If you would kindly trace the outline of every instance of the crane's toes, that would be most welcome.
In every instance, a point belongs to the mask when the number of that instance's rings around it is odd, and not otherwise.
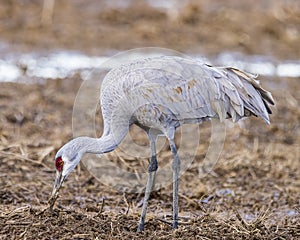
[[[145,224],[141,223],[138,225],[137,232],[142,232],[144,229],[144,225]]]
[[[177,229],[178,227],[178,220],[177,222],[176,220],[172,222],[172,229]]]

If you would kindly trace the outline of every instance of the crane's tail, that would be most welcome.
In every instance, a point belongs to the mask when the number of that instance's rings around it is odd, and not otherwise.
[[[234,86],[237,90],[240,97],[243,102],[244,108],[244,116],[254,115],[260,117],[268,124],[270,124],[269,118],[268,114],[271,114],[272,112],[269,105],[274,105],[274,100],[271,93],[262,88],[259,81],[255,79],[257,76],[242,71],[235,68],[227,67],[222,69],[230,80],[230,81]]]

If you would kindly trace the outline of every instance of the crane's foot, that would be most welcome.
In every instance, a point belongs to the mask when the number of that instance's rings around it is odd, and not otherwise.
[[[137,232],[142,232],[144,229],[144,223],[139,223],[137,230]]]
[[[178,220],[173,220],[172,225],[172,229],[177,229],[178,227]]]

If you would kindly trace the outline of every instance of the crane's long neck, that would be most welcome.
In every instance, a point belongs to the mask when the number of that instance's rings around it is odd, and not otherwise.
[[[74,139],[68,143],[71,148],[73,148],[73,151],[78,152],[81,156],[85,153],[89,153],[98,154],[106,153],[112,151],[119,145],[126,135],[129,129],[128,121],[125,121],[123,116],[123,118],[118,118],[112,123],[110,123],[110,127],[104,127],[104,132],[101,138],[79,137]]]
[[[107,136],[103,136],[100,138],[80,137],[79,137],[73,140],[77,146],[80,146],[80,150],[84,153],[89,153],[100,154],[112,151],[117,147],[125,136],[114,137],[113,135],[105,135]]]
[[[106,135],[108,136],[103,136],[100,138],[93,138],[83,137],[85,142],[84,151],[84,152],[89,153],[100,154],[112,151],[119,145],[121,141],[120,139],[116,139],[111,135]]]

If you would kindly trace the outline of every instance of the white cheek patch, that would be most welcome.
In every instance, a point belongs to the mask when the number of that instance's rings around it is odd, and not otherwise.
[[[70,170],[69,170],[71,167],[72,166],[69,161],[67,162],[65,162],[64,165],[62,173],[63,176],[67,176],[69,174]]]
[[[68,159],[70,158],[64,156],[62,157],[64,162],[64,164],[62,174],[65,177],[67,177],[71,171],[75,168],[78,163],[79,163],[80,159],[78,156],[78,154],[76,154],[72,159]]]
[[[62,158],[64,162],[63,171],[62,169],[62,174],[63,176],[67,176],[69,171],[68,170],[71,166],[72,162],[70,162],[69,158],[68,158],[64,156],[62,156]]]

